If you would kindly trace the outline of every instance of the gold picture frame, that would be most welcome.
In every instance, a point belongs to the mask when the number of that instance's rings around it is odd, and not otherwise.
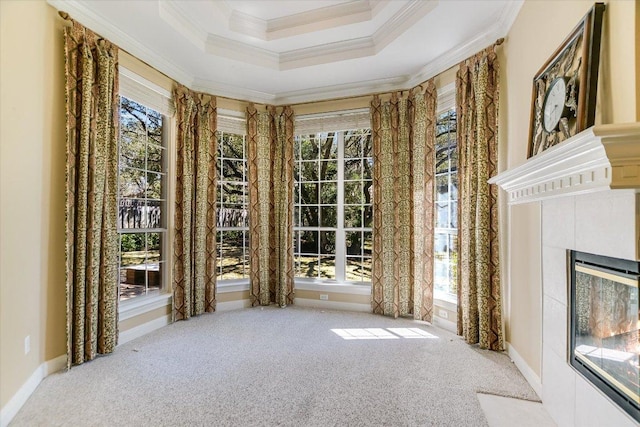
[[[533,80],[528,153],[528,158],[536,155],[551,147],[560,143],[594,124],[603,16],[605,8],[604,3],[596,3],[536,74]],[[562,116],[553,130],[547,130],[543,124],[544,116],[543,108],[552,82],[562,77],[566,82],[565,104]]]

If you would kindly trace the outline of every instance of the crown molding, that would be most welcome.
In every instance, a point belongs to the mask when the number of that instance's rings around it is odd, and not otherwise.
[[[360,82],[317,87],[303,90],[274,93],[264,92],[197,77],[164,58],[135,39],[115,27],[102,17],[74,0],[47,0],[48,4],[59,10],[66,11],[75,19],[168,76],[191,89],[211,93],[219,96],[265,104],[281,105],[367,95],[375,93],[409,89],[448,69],[492,43],[498,38],[506,35],[523,4],[522,0],[510,2],[497,21],[489,30],[472,40],[458,46],[432,61],[414,75],[379,79]],[[180,12],[179,1],[162,1],[159,11],[160,15],[172,15],[171,25],[191,40],[204,46],[203,50],[212,49],[229,52],[239,47],[235,45],[219,46],[220,40],[214,40],[203,31],[192,25],[184,13]],[[370,42],[361,38],[331,45],[324,60],[343,55],[344,60],[350,49],[373,49]],[[273,52],[263,52],[258,48],[244,52],[245,59],[260,62],[271,68],[278,69]],[[311,65],[306,51],[290,51],[283,54],[287,61],[298,62],[299,67]],[[224,1],[212,1],[223,15],[232,13]],[[437,1],[432,2],[421,2],[416,0],[411,4],[424,3],[423,7],[430,3],[434,8]],[[378,35],[384,44],[385,38],[384,32]],[[216,45],[213,49],[208,42],[212,42]],[[414,19],[412,15],[404,19]]]
[[[275,105],[297,104],[302,103],[344,98],[370,95],[376,93],[398,90],[403,87],[403,83],[407,80],[406,76],[397,77],[371,80],[367,81],[319,87],[303,90],[278,93],[273,101]]]
[[[234,60],[277,70],[288,70],[370,56],[374,56],[435,8],[440,0],[411,0],[375,31],[372,35],[338,42],[326,43],[279,53],[244,42],[213,34],[204,32],[184,13],[182,4],[175,1],[159,2],[160,17],[199,48],[208,53]],[[270,24],[248,15],[232,10],[229,19],[230,28],[236,24],[242,14],[244,34],[254,36]],[[306,20],[310,20],[311,15],[319,10],[350,7],[351,8],[365,4],[371,13],[369,2],[356,1],[338,5],[290,16],[295,17],[303,14]],[[321,30],[326,28],[308,28],[293,35]],[[385,2],[375,10],[379,10],[389,2]],[[217,5],[223,9],[229,9],[229,6]],[[322,23],[322,16],[318,19]]]
[[[99,15],[74,0],[47,0],[47,3],[59,11],[67,12],[71,17],[90,29],[99,34],[126,51],[182,84],[186,86],[190,86],[193,80],[193,76],[188,72],[145,46],[136,39],[130,36],[113,25]]]
[[[233,9],[227,1],[216,1],[220,3],[219,7],[227,13],[229,29],[235,32],[265,41],[270,41],[317,31],[340,27],[346,25],[370,21],[386,6],[390,3],[390,0],[355,0],[350,2],[334,5],[273,19],[265,20]]]
[[[196,78],[190,87],[193,90],[212,94],[218,96],[262,104],[279,105],[281,104],[276,103],[277,98],[276,94],[254,90],[243,87],[228,84],[206,79]]]
[[[177,31],[185,37],[202,51],[206,51],[208,34],[206,31],[200,28],[189,18],[180,5],[180,3],[174,0],[158,1],[158,12],[160,17]]]

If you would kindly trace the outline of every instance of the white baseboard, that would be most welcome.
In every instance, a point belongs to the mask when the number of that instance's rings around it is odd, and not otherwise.
[[[434,315],[432,318],[432,324],[441,328],[449,331],[455,333],[457,333],[457,325],[456,323],[446,319]]]
[[[525,361],[513,347],[507,342],[507,351],[509,356],[519,370],[534,390],[540,399],[542,398],[542,386],[540,377],[533,371]]]
[[[350,311],[363,312],[371,312],[371,304],[366,304],[345,302],[333,301],[315,300],[303,298],[295,298],[294,305],[301,306],[319,308],[323,309],[338,310]]]
[[[223,302],[218,302],[216,305],[216,312],[222,312],[240,309],[247,308],[251,307],[251,301],[248,299],[244,299],[242,300],[238,300]]]
[[[127,330],[119,333],[118,345],[121,345],[135,339],[147,334],[155,330],[165,326],[171,323],[171,315],[166,315]]]
[[[32,374],[17,392],[0,411],[0,427],[6,427],[12,420],[45,377],[62,369],[66,366],[67,358],[66,354],[42,363]]]

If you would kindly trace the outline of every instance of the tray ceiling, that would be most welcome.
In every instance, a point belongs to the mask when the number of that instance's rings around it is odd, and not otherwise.
[[[52,5],[184,85],[221,96],[272,104],[294,103],[365,94],[396,89],[407,89],[445,70],[506,35],[522,4],[521,0],[464,1],[460,0],[191,0],[132,1],[114,0],[47,0]]]

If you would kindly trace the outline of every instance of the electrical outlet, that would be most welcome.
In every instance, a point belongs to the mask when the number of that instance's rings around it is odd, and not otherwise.
[[[320,300],[324,300],[325,301],[329,299],[328,296],[328,294],[320,294]]]
[[[445,319],[448,319],[448,312],[446,310],[440,309],[438,312],[438,316]]]
[[[24,352],[26,356],[30,351],[30,336],[26,336],[24,342]]]

